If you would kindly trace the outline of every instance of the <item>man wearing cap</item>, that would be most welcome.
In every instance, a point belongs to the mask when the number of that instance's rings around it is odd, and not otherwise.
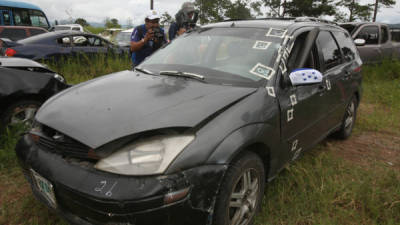
[[[167,42],[166,41],[163,29],[159,27],[159,23],[160,17],[157,11],[153,10],[149,11],[145,18],[145,24],[136,27],[133,31],[131,35],[131,44],[130,49],[132,53],[132,57],[133,67],[134,67],[141,63],[145,58],[149,56]]]
[[[184,26],[184,23],[186,23],[190,21],[195,23],[197,21],[193,21],[193,19],[195,12],[195,7],[193,3],[189,2],[184,2],[181,9],[178,12],[175,16],[176,21],[172,23],[170,27],[168,32],[169,36],[169,40],[172,41],[175,37],[180,35],[187,31],[187,27]]]

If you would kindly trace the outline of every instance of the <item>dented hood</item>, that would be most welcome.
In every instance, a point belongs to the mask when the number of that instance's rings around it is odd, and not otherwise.
[[[236,87],[208,84],[185,78],[145,75],[130,71],[125,71],[110,75],[77,85],[53,97],[42,106],[36,116],[38,121],[91,147],[96,148],[109,142],[135,133],[162,128],[175,127],[193,127],[226,106],[254,92],[255,88]]]

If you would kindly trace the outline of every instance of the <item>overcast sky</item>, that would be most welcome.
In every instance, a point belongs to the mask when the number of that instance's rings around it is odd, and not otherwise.
[[[19,0],[39,5],[45,13],[50,21],[66,19],[70,18],[67,12],[69,12],[73,18],[83,18],[90,22],[96,22],[103,23],[106,17],[113,18],[117,18],[121,24],[126,24],[129,18],[137,25],[143,23],[145,14],[150,8],[150,0],[81,0]],[[396,6],[390,9],[382,8],[378,14],[377,20],[381,22],[392,23],[400,23],[400,1],[397,1]],[[173,16],[180,8],[183,2],[188,1],[189,0],[154,0],[154,5],[155,9],[162,13],[166,11]],[[370,3],[375,2],[374,0],[361,0],[362,3]]]

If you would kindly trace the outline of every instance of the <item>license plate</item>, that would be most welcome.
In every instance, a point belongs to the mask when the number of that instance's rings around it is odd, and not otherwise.
[[[34,182],[36,187],[49,203],[53,208],[56,208],[57,205],[53,186],[50,181],[49,181],[33,170],[31,168],[32,177],[34,178]]]

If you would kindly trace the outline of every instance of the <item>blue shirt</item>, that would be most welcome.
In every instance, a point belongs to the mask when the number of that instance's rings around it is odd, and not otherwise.
[[[156,46],[155,47],[154,42],[155,41],[149,40],[140,50],[132,53],[132,62],[134,66],[135,66],[141,63],[145,58],[149,56],[154,52],[160,47],[163,45]],[[142,40],[145,36],[147,32],[147,30],[145,24],[139,26],[134,29],[131,35],[131,42],[138,42]],[[162,33],[164,33],[164,29],[160,28]],[[164,43],[166,42],[165,39],[165,34],[164,37]]]
[[[169,40],[172,41],[176,36],[179,29],[179,27],[176,22],[173,22],[170,27],[168,32],[169,36]]]

